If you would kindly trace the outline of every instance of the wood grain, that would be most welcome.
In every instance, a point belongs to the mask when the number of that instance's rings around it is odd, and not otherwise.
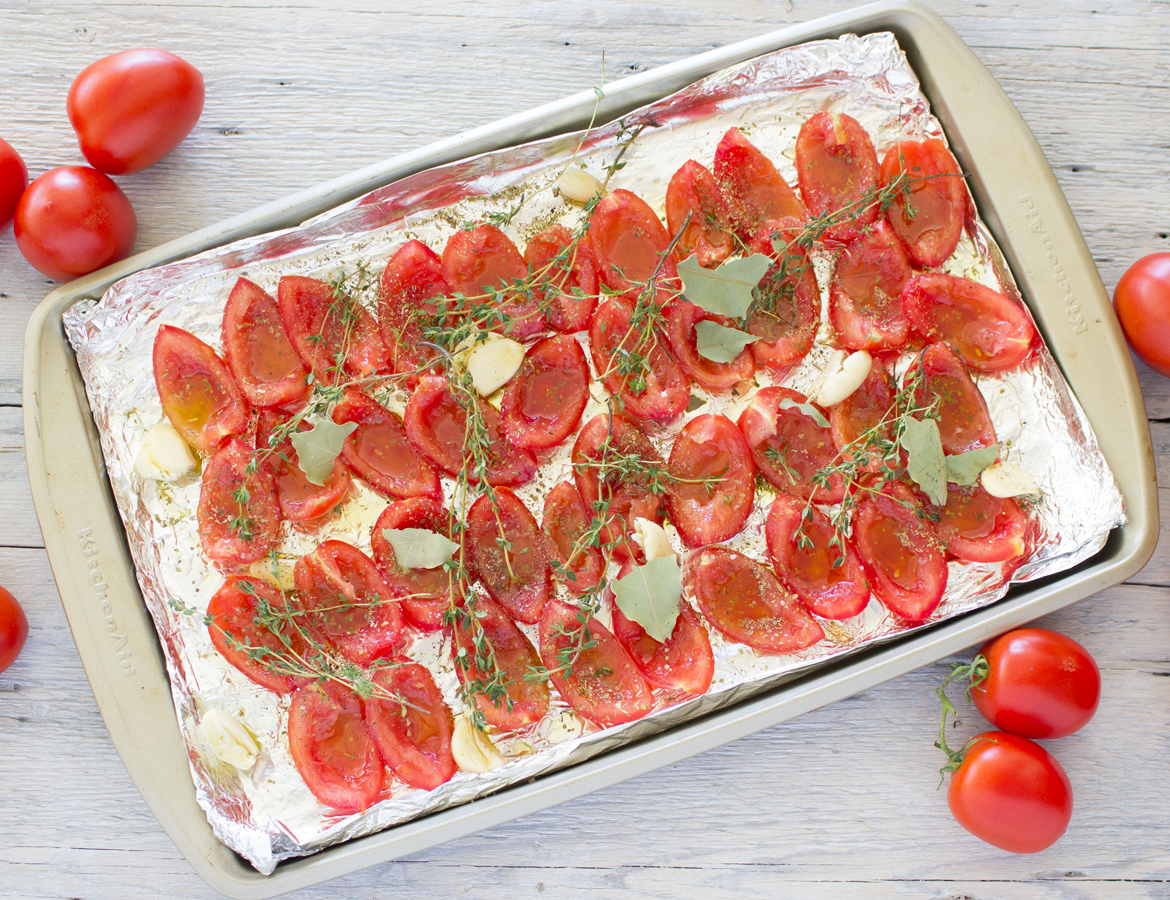
[[[1105,687],[1100,713],[1085,731],[1049,745],[1070,774],[1078,803],[1070,832],[1053,849],[1015,858],[984,846],[954,825],[937,784],[935,686],[948,669],[945,661],[710,753],[540,814],[294,895],[299,899],[411,897],[870,898],[1170,897],[1170,540],[1135,578],[1054,615],[1043,623],[1081,640],[1101,664]],[[138,209],[140,251],[372,162],[601,82],[797,22],[849,9],[851,2],[622,2],[618,0],[443,0],[426,4],[375,4],[361,0],[137,5],[0,1],[0,134],[23,153],[32,174],[81,160],[63,109],[72,76],[97,57],[133,46],[163,46],[192,61],[207,77],[207,108],[195,131],[174,154],[145,172],[119,181]],[[110,745],[57,597],[30,502],[24,466],[19,405],[23,331],[33,307],[55,285],[23,264],[9,231],[0,239],[0,497],[0,580],[22,599],[33,630],[23,655],[0,678],[0,727],[6,751],[0,798],[6,822],[0,849],[0,898],[208,898],[216,896],[193,872],[151,816]],[[1109,292],[1130,261],[1170,245],[1169,2],[1158,0],[968,2],[937,0],[931,4],[980,56],[1019,108],[1051,162]],[[1163,485],[1170,485],[1170,382],[1138,365]],[[972,711],[958,731],[973,735],[982,721]],[[1170,487],[1159,492],[1164,520],[1170,520]]]

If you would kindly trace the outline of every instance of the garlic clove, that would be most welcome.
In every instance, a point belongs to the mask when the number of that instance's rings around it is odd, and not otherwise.
[[[835,405],[852,395],[862,384],[871,371],[873,363],[872,357],[867,351],[861,350],[847,356],[841,351],[836,351],[829,364],[816,395],[814,402],[825,408]]]
[[[134,466],[139,475],[147,479],[162,481],[175,481],[193,471],[198,463],[190,447],[170,424],[158,424],[149,429],[144,436],[144,443],[136,457]]]
[[[461,715],[456,718],[451,747],[455,761],[461,770],[476,773],[484,773],[503,765],[505,761],[488,735],[476,727],[467,716]]]
[[[665,529],[654,521],[640,517],[635,517],[633,524],[633,541],[642,549],[647,561],[658,558],[677,555],[671,546]]]
[[[585,727],[584,721],[570,711],[565,711],[560,714],[549,718],[542,728],[542,735],[550,744],[556,744],[579,737],[584,733]]]
[[[259,755],[260,747],[255,737],[247,726],[231,715],[219,709],[210,709],[205,712],[199,725],[199,729],[206,744],[219,760],[242,770],[248,770],[254,765]]]
[[[477,393],[482,397],[487,397],[505,385],[516,373],[522,365],[525,353],[523,345],[511,339],[504,338],[497,340],[490,340],[473,347],[468,355],[466,365]]]
[[[283,592],[293,591],[295,587],[294,573],[296,560],[274,559],[266,557],[250,564],[248,572],[251,576],[266,581]]]
[[[557,182],[557,189],[561,196],[574,204],[585,205],[595,197],[602,196],[604,191],[602,183],[583,169],[573,166],[567,169],[562,173]]]
[[[1022,495],[1036,495],[1040,493],[1039,488],[1032,476],[1016,464],[1009,462],[1000,462],[983,470],[980,477],[983,488],[991,495],[998,498],[1010,498]]]

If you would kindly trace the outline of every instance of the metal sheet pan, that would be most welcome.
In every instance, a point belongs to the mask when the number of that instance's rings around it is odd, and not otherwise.
[[[982,216],[995,235],[1059,364],[1083,404],[1122,490],[1131,519],[1096,557],[1064,575],[1015,591],[1000,604],[916,634],[913,638],[852,656],[775,691],[528,784],[281,866],[272,876],[261,876],[217,841],[195,801],[153,625],[142,605],[77,368],[62,332],[61,313],[82,298],[95,297],[124,275],[252,234],[294,225],[334,205],[432,165],[586,125],[597,100],[591,90],[394,159],[188,236],[61,288],[42,301],[29,324],[25,357],[25,435],[34,497],[49,556],[81,657],[116,748],[156,816],[197,871],[216,889],[232,897],[269,897],[401,856],[567,800],[741,737],[883,681],[1096,592],[1138,571],[1153,550],[1158,528],[1152,455],[1143,404],[1129,357],[1086,247],[1040,149],[1006,96],[962,41],[936,16],[913,4],[891,1],[777,32],[629,78],[608,87],[601,114],[610,119],[725,66],[806,40],[887,30],[895,32],[965,169]],[[90,455],[76,452],[88,440]]]

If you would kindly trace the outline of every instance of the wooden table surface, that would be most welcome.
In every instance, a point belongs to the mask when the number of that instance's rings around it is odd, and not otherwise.
[[[731,745],[548,811],[294,895],[298,898],[736,897],[1170,897],[1170,542],[1133,578],[1043,621],[1088,646],[1104,674],[1100,712],[1083,732],[1049,745],[1074,783],[1076,806],[1068,834],[1049,851],[1014,857],[976,841],[951,820],[938,780],[936,685],[949,669],[944,661]],[[438,0],[429,4],[256,0],[242,6],[163,0],[149,5],[0,1],[0,134],[21,151],[33,176],[55,165],[82,163],[63,109],[69,82],[87,63],[123,48],[159,45],[193,62],[206,76],[207,106],[195,131],[177,151],[146,172],[119,180],[139,213],[139,251],[369,163],[598,83],[607,80],[855,5],[847,2],[545,0]],[[179,854],[137,793],[110,743],[66,624],[31,503],[22,448],[21,369],[23,334],[30,312],[55,285],[23,263],[9,231],[0,238],[0,579],[23,603],[32,628],[24,653],[0,678],[0,896],[15,898],[204,898],[216,896]],[[1163,0],[935,1],[930,3],[989,66],[1034,131],[1075,213],[1108,291],[1139,256],[1170,248],[1170,4]],[[1170,382],[1139,365],[1161,481],[1170,485]],[[972,710],[960,730],[973,735],[982,721]],[[1170,488],[1161,488],[1163,518],[1170,518]]]

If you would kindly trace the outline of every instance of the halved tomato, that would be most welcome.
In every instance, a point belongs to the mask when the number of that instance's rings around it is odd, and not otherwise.
[[[379,326],[394,371],[402,373],[420,369],[437,356],[437,352],[423,345],[425,327],[438,322],[447,308],[444,296],[451,291],[443,277],[440,257],[422,242],[412,239],[403,244],[391,258],[383,272],[379,300]]]
[[[515,446],[530,449],[549,449],[561,443],[577,426],[589,398],[589,366],[584,351],[575,339],[566,335],[543,339],[528,350],[521,368],[506,386],[500,410],[505,434]]]
[[[800,189],[806,206],[813,216],[828,217],[832,223],[825,232],[825,238],[837,241],[847,241],[859,235],[880,213],[875,197],[879,168],[873,143],[860,123],[847,114],[820,111],[805,121],[799,132],[795,147],[795,161]]]
[[[469,483],[477,483],[481,476],[475,458],[469,454],[465,460],[467,436],[467,412],[454,395],[446,377],[424,376],[408,401],[405,413],[405,426],[407,435],[412,444],[449,476],[457,477],[466,464]],[[536,460],[530,451],[516,447],[506,438],[500,414],[476,396],[475,401],[487,438],[486,479],[489,484],[515,486],[530,481],[536,469]]]
[[[805,404],[811,402],[795,391],[778,386],[761,389],[740,416],[737,424],[745,437],[757,470],[775,487],[806,499],[811,495],[816,502],[833,503],[840,501],[845,487],[840,475],[835,473],[826,480],[817,473],[836,462],[837,452],[831,429],[820,425],[794,405],[783,406],[786,400],[790,404]],[[824,411],[815,404],[810,404],[823,415]]]
[[[345,376],[362,377],[389,370],[391,366],[390,355],[383,342],[376,319],[359,302],[331,284],[300,276],[283,276],[278,285],[278,304],[282,321],[294,348],[304,362],[321,381],[332,382],[343,380]]]
[[[441,497],[439,475],[433,465],[416,450],[409,440],[402,418],[359,391],[347,390],[333,412],[333,421],[339,424],[354,422],[359,426],[344,440],[341,456],[363,480],[378,492],[393,498],[422,497]]]
[[[891,612],[909,622],[923,622],[940,605],[947,582],[948,568],[935,529],[915,494],[904,483],[891,483],[878,490],[867,490],[853,512],[853,535],[858,552],[867,569],[872,591]]]
[[[776,261],[753,290],[753,301],[745,321],[745,331],[762,339],[750,345],[757,363],[775,370],[783,370],[802,359],[810,350],[814,341],[820,318],[820,294],[812,264],[804,250],[795,243],[793,219],[767,221],[752,239],[751,250],[773,257]]]
[[[755,490],[755,468],[752,462],[752,453],[742,433],[731,420],[721,415],[704,414],[696,417],[686,424],[675,440],[667,465],[668,475],[666,503],[668,513],[684,542],[691,548],[728,540],[741,531],[752,509]]]
[[[894,437],[893,420],[896,413],[893,409],[896,389],[893,379],[880,360],[875,358],[866,378],[855,392],[830,408],[829,417],[833,440],[843,460],[851,460],[855,457],[863,457],[862,471],[877,471],[884,462],[883,457],[891,448]],[[897,465],[903,465],[901,448],[893,446],[898,458]]]
[[[198,529],[204,554],[214,562],[229,567],[255,562],[268,554],[278,544],[280,527],[280,511],[273,478],[266,466],[259,466],[251,474],[247,471],[254,451],[246,444],[234,438],[225,442],[204,466],[197,510]]]
[[[546,681],[533,677],[541,665],[539,656],[525,636],[497,603],[486,596],[475,595],[473,608],[470,601],[458,609],[453,634],[456,674],[465,688],[472,691],[477,706],[490,725],[503,731],[512,731],[539,722],[549,710],[550,694]]]
[[[209,635],[214,646],[233,666],[261,687],[282,694],[291,693],[297,686],[295,667],[287,665],[284,658],[288,654],[299,656],[305,651],[305,642],[301,633],[283,614],[289,610],[285,596],[268,582],[259,579],[232,577],[211,598],[207,611]]]
[[[306,396],[309,390],[306,369],[288,337],[275,299],[254,283],[241,277],[233,287],[225,307],[221,330],[221,337],[227,362],[242,393],[254,407],[269,407],[296,402]]]
[[[961,277],[939,273],[928,273],[914,277],[905,287],[902,302],[912,327],[929,342],[948,341],[967,365],[980,371],[999,371],[1015,368],[1030,354],[1037,333],[1023,307],[991,288]]]
[[[680,598],[678,618],[671,634],[665,642],[660,642],[651,637],[640,624],[627,618],[614,602],[611,607],[614,634],[643,676],[651,685],[670,691],[681,691],[694,695],[701,695],[709,689],[714,674],[714,663],[709,636],[692,607],[685,598]],[[619,579],[628,575],[634,565],[628,560],[619,574]]]
[[[604,570],[604,560],[597,546],[582,541],[582,535],[589,529],[592,517],[573,482],[558,482],[546,496],[543,509],[542,528],[555,547],[554,557],[561,563],[563,570],[554,569],[553,573],[572,592],[579,595],[593,587],[599,582]]]
[[[657,420],[669,420],[683,412],[689,400],[689,383],[686,376],[669,352],[667,339],[654,327],[634,329],[631,325],[633,310],[623,298],[612,296],[602,302],[596,310],[590,331],[591,349],[594,365],[607,390],[619,398],[623,412],[633,417]]]
[[[450,539],[450,515],[437,498],[411,498],[390,502],[380,515],[372,530],[371,542],[374,559],[393,596],[400,601],[406,620],[424,631],[434,632],[443,626],[445,614],[450,606],[451,577],[443,566],[425,569],[404,567],[399,563],[393,547],[384,535],[384,530],[417,529],[431,531]]]
[[[802,525],[806,502],[781,492],[774,497],[765,527],[768,555],[777,576],[809,610],[824,618],[838,620],[847,619],[862,612],[869,603],[870,591],[864,568],[851,541],[842,534],[833,546],[835,531],[828,517],[816,507],[810,507]]]
[[[543,330],[544,321],[534,295],[524,287],[528,274],[528,267],[513,241],[496,226],[484,223],[467,230],[456,231],[448,240],[442,255],[442,274],[451,290],[462,294],[473,306],[488,306],[492,308],[491,320],[481,321],[484,326],[500,325],[497,329],[520,341]],[[507,323],[501,324],[503,315]]]
[[[725,547],[707,547],[691,552],[684,565],[684,585],[710,623],[731,640],[741,642],[763,653],[776,655],[793,653],[813,645],[825,638],[822,628],[803,608],[794,594],[784,587],[771,571],[751,558]]]
[[[925,407],[937,397],[940,435],[945,454],[955,454],[992,445],[996,442],[996,433],[983,395],[974,383],[961,359],[947,343],[936,343],[926,348],[917,358],[905,377],[908,384],[913,379],[921,379],[914,394],[916,406]]]
[[[652,709],[653,697],[648,684],[616,638],[596,618],[580,623],[578,608],[554,599],[547,605],[539,625],[540,657],[561,697],[583,718],[603,728],[643,718]],[[578,642],[577,636],[582,628],[588,628],[588,635]]]
[[[402,657],[387,667],[377,669],[371,678],[376,691],[366,704],[366,714],[370,733],[381,758],[401,780],[411,787],[430,791],[449,780],[458,769],[450,746],[454,729],[452,715],[427,668]]]
[[[891,204],[886,208],[886,217],[905,247],[910,258],[917,268],[939,267],[952,255],[962,235],[968,205],[966,187],[956,161],[941,140],[932,138],[924,141],[905,141],[892,145],[887,151],[881,165],[880,176],[883,187],[891,185],[904,173],[907,179],[903,189],[894,193]]]
[[[338,649],[342,656],[360,666],[367,666],[374,660],[394,652],[403,640],[402,618],[398,603],[373,561],[358,549],[343,541],[327,540],[297,562],[294,571],[298,605],[305,611],[308,623]]]
[[[551,593],[551,562],[554,552],[551,542],[541,530],[534,516],[517,496],[505,487],[494,490],[494,504],[491,496],[485,494],[476,500],[468,514],[466,540],[472,567],[494,600],[498,602],[514,620],[527,624],[536,624]]]
[[[722,138],[714,154],[713,175],[723,192],[728,205],[730,218],[741,238],[749,240],[765,221],[790,217],[801,222],[807,219],[807,211],[799,196],[778,172],[774,164],[736,129],[732,127]]]
[[[532,277],[536,279],[547,324],[556,331],[569,334],[587,329],[598,300],[598,277],[590,243],[585,237],[575,238],[564,225],[557,224],[529,239],[524,249],[524,257]]]
[[[227,366],[211,347],[189,332],[172,326],[163,325],[159,330],[154,343],[152,362],[156,386],[165,413],[184,440],[204,454],[212,454],[225,437],[241,433],[248,426],[248,407]]]
[[[661,305],[669,298],[669,288],[677,282],[677,268],[673,259],[663,259],[671,239],[662,223],[646,201],[627,190],[617,188],[596,205],[592,214],[587,234],[601,283],[621,294],[631,303],[635,303],[648,285],[655,272],[659,272],[655,287]]]
[[[601,536],[603,542],[614,545],[614,552],[620,558],[641,558],[641,552],[630,538],[635,518],[645,518],[659,523],[663,521],[663,496],[655,492],[645,471],[664,472],[664,464],[657,450],[646,435],[630,420],[620,415],[599,414],[588,421],[578,436],[572,454],[574,478],[585,506],[592,516],[604,518]]]
[[[695,326],[702,321],[711,321],[726,327],[735,327],[736,323],[732,319],[709,312],[701,307],[678,297],[665,307],[664,312],[667,324],[666,333],[672,353],[685,374],[706,389],[715,392],[729,390],[741,381],[752,378],[755,374],[756,364],[750,348],[745,348],[731,363],[721,363],[701,357],[696,349],[697,340]]]
[[[320,803],[340,812],[361,812],[378,802],[384,783],[384,765],[368,729],[363,702],[354,692],[335,682],[320,682],[306,685],[295,692],[289,708],[288,731],[289,747],[295,766],[310,790]]]
[[[913,273],[905,252],[891,228],[880,219],[845,247],[837,262],[830,291],[829,318],[842,347],[851,350],[898,350],[906,343],[910,326],[902,305],[902,292]]]
[[[995,498],[979,485],[962,486],[948,485],[947,504],[939,512],[937,532],[945,550],[950,556],[967,561],[988,563],[1005,561],[1023,556],[1028,551],[1029,537],[1029,526],[1027,518],[1013,498]]]
[[[700,266],[711,268],[717,266],[729,257],[735,248],[734,236],[727,230],[731,227],[728,205],[714,177],[706,167],[693,160],[687,160],[673,175],[666,191],[665,208],[667,223],[671,236],[681,234],[675,249],[676,260],[681,261],[694,254]]]
[[[272,451],[263,455],[263,463],[271,472],[275,483],[281,516],[288,521],[303,523],[317,519],[334,508],[342,501],[350,486],[349,469],[342,459],[335,460],[331,473],[324,485],[316,485],[309,481],[299,465],[299,457],[290,439],[292,432],[288,418],[270,410],[265,410],[261,415],[258,428],[258,447]],[[302,431],[307,424],[301,422]]]

